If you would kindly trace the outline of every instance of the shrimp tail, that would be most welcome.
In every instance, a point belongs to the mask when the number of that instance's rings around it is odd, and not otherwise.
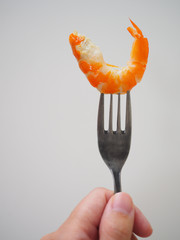
[[[127,28],[127,29],[132,36],[137,39],[140,38],[144,37],[143,36],[142,32],[136,24],[130,19],[129,19],[131,22],[134,28],[130,27]]]
[[[148,39],[143,36],[142,32],[136,24],[130,19],[131,22],[134,28],[130,27],[126,28],[135,39],[133,43],[131,52],[130,56],[130,60],[128,63],[129,70],[133,73],[134,77],[135,75],[136,82],[140,82],[143,76],[146,66],[148,59],[149,48],[148,43]]]

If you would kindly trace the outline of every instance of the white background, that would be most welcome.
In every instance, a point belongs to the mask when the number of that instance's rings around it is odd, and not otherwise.
[[[45,0],[21,1],[0,0],[0,7],[0,240],[26,240],[39,239],[44,235],[58,228],[78,202],[95,187],[105,187],[113,190],[113,183],[111,174],[98,153],[96,129],[99,92],[91,86],[86,78],[79,69],[70,47],[68,40],[69,34],[75,30],[87,36],[102,49],[105,61],[111,64],[124,66],[128,60],[133,40],[126,28],[130,26],[129,17],[140,27],[149,41],[150,53],[146,72],[141,82],[131,91],[133,124],[132,143],[131,150],[127,161],[123,169],[122,178],[123,191],[128,192],[150,221],[154,229],[154,234],[148,239],[155,240],[179,240],[179,232],[180,212],[179,205],[180,199],[179,174],[180,170],[179,131],[180,118],[179,105],[180,99],[179,95],[180,79],[179,75],[180,35],[179,29],[180,17],[180,1],[137,1],[105,0],[49,1]]]

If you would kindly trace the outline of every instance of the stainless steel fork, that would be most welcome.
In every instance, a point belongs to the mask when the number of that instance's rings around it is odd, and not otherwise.
[[[99,104],[98,119],[97,134],[98,132],[98,144],[100,153],[104,161],[111,171],[113,175],[114,181],[114,192],[121,192],[121,171],[129,153],[131,141],[131,128],[132,130],[131,123],[131,107],[130,92],[128,91],[126,95],[126,112],[125,129],[123,132],[121,129],[120,103],[120,94],[118,94],[118,98],[117,121],[117,128],[115,132],[112,127],[113,123],[113,97],[111,93],[110,97],[110,101],[109,120],[109,129],[106,131],[104,128],[104,94],[101,93],[100,98]]]

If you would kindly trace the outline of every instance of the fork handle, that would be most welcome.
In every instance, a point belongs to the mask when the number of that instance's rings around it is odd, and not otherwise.
[[[113,176],[114,180],[114,193],[121,192],[122,191],[121,186],[121,172],[112,171]]]

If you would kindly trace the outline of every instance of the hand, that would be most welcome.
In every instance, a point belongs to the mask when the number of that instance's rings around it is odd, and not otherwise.
[[[64,223],[58,230],[43,237],[41,240],[137,240],[135,234],[141,237],[147,237],[151,235],[152,231],[151,225],[138,208],[134,205],[132,200],[130,196],[126,193],[122,192],[114,195],[112,191],[105,189],[101,188],[97,188],[91,192],[81,201],[73,211],[69,217]]]

